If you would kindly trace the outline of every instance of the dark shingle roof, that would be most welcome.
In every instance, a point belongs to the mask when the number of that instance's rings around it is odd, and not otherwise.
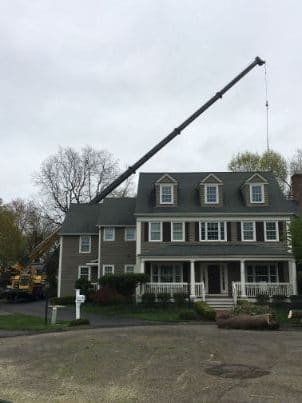
[[[272,256],[287,257],[290,255],[285,247],[280,247],[252,244],[234,244],[227,242],[226,243],[217,245],[218,244],[211,244],[205,243],[197,245],[198,244],[183,244],[159,243],[156,249],[151,249],[143,254],[144,257],[164,256],[169,257],[180,257],[197,256],[203,257],[232,256]]]
[[[274,175],[268,171],[259,173],[269,182],[268,186],[269,196],[269,206],[246,207],[242,197],[241,186],[255,173],[251,172],[201,172],[185,173],[164,172],[160,173],[140,173],[135,214],[163,213],[167,215],[177,213],[200,213],[246,213],[250,214],[255,213],[293,213],[297,210],[295,203],[286,199],[281,190]],[[201,208],[199,200],[199,185],[202,179],[210,174],[215,174],[223,183],[223,206],[214,208],[205,206]],[[167,173],[178,181],[178,207],[155,207],[155,182],[166,173]]]
[[[112,225],[116,226],[123,225],[135,225],[134,211],[135,207],[135,198],[106,198],[103,203],[95,205],[83,204],[72,204],[66,216],[59,234],[78,234],[82,233],[91,234],[97,234],[98,230],[97,225]]]

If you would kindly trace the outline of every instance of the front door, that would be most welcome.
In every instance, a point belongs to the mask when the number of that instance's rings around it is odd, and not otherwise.
[[[220,276],[220,265],[208,265],[208,293],[211,294],[219,294],[221,293]]]

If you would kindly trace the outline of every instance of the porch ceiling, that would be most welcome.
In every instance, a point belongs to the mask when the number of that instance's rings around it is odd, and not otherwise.
[[[157,247],[142,254],[144,257],[161,256],[165,257],[186,256],[206,257],[209,256],[236,256],[240,257],[245,256],[266,256],[285,257],[292,258],[292,254],[288,253],[287,248],[283,248],[253,244],[234,244],[228,243],[222,244],[213,244],[205,243],[197,245],[163,243],[156,245]]]

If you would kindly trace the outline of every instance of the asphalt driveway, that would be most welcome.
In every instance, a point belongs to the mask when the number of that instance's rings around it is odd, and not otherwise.
[[[218,402],[239,403],[243,402],[262,403],[293,403],[302,401],[302,378],[301,371],[302,353],[301,332],[289,331],[260,332],[227,330],[218,329],[214,326],[166,325],[80,330],[68,332],[0,339],[0,399],[16,402],[158,402],[214,403]]]

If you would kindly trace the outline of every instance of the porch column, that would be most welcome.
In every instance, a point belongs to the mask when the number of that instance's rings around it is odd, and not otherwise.
[[[246,296],[246,289],[245,272],[245,262],[244,260],[240,260],[240,272],[241,290],[241,297],[245,298]]]
[[[195,298],[196,297],[195,292],[195,262],[196,261],[192,260],[190,262],[190,296],[191,298]]]
[[[289,272],[289,279],[291,286],[292,284],[293,290],[293,295],[297,295],[297,282],[296,267],[296,263],[294,259],[293,259],[288,262]]]

